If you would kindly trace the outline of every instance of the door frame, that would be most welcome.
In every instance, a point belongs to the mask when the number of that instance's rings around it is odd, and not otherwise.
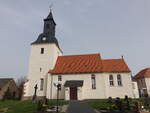
[[[77,91],[78,87],[70,87],[70,93],[69,91],[70,95],[70,100],[78,100],[78,89]]]

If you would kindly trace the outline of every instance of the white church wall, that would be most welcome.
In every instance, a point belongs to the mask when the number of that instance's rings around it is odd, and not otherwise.
[[[64,85],[67,80],[82,80],[84,81],[83,86],[84,87],[78,88],[78,98],[79,100],[88,99],[96,99],[105,98],[105,92],[104,83],[104,79],[103,75],[99,74],[95,74],[96,78],[96,89],[92,89],[91,76],[91,74],[69,74],[65,75],[61,75],[62,77],[62,81],[60,82],[62,85],[62,89],[60,93],[60,97],[61,99],[65,99],[65,96],[67,100],[69,97],[69,92],[70,92],[69,90],[65,91]],[[53,79],[52,86],[52,96],[48,96],[46,97],[51,97],[52,99],[56,99],[57,93],[56,87],[53,84],[58,82],[58,75],[49,75],[52,76],[48,78]],[[49,92],[46,94],[51,95]],[[68,92],[68,94],[64,94],[67,92]],[[50,88],[47,89],[50,90]]]
[[[60,93],[60,98],[63,99],[69,100],[70,93],[69,88],[65,88],[68,90],[65,90],[63,85],[64,85],[67,80],[84,80],[83,87],[79,88],[78,91],[78,98],[79,100],[88,99],[101,99],[110,97],[110,96],[114,98],[118,97],[123,98],[124,98],[125,95],[129,95],[128,96],[133,98],[135,97],[134,95],[132,83],[131,78],[131,74],[129,73],[96,73],[96,89],[92,89],[91,74],[73,74],[61,75],[62,77],[62,81],[60,82],[62,85],[62,91]],[[52,86],[52,99],[56,99],[57,91],[53,84]],[[112,74],[114,78],[114,86],[112,87],[110,86],[109,81],[109,75]],[[117,81],[117,75],[120,74],[122,78],[122,86],[118,86]],[[52,84],[57,83],[58,81],[58,75],[48,75],[54,78]]]
[[[51,81],[52,81],[52,77],[49,73],[47,76],[47,85],[46,89],[47,87],[46,92],[46,98],[51,99],[52,99],[52,95],[51,94],[52,90],[52,86]]]
[[[82,94],[82,87],[78,87],[77,91],[78,95],[77,93],[78,99],[78,100],[82,100],[83,99]]]
[[[138,98],[138,95],[137,88],[135,89],[133,89],[132,83],[133,83],[131,79],[131,73],[96,73],[96,89],[92,89],[91,74],[73,74],[61,75],[62,77],[62,81],[60,82],[62,85],[62,90],[60,93],[60,97],[58,98],[69,100],[70,98],[70,89],[68,88],[65,89],[63,85],[64,85],[67,80],[84,80],[83,87],[79,88],[78,89],[78,100],[89,99],[101,99],[110,97],[115,98],[117,97],[124,98],[126,94],[127,95],[132,98]],[[57,91],[53,84],[58,82],[58,75],[50,75],[49,73],[49,78],[53,78],[52,86],[51,99],[56,99]],[[114,79],[114,87],[110,86],[109,81],[109,76],[110,74],[113,75]],[[122,86],[118,86],[117,81],[117,75],[120,74],[122,78]],[[50,93],[48,93],[46,94],[50,95]],[[136,83],[135,86],[136,88]],[[49,87],[48,90],[50,89]],[[51,96],[47,96],[49,97]]]
[[[103,73],[105,76],[105,83],[106,91],[106,95],[107,99],[109,97],[115,98],[117,97],[124,98],[125,96],[126,95],[132,98],[134,97],[133,93],[132,82],[131,77],[131,73]],[[117,75],[120,74],[122,79],[122,86],[119,86],[117,82]],[[109,75],[113,75],[114,81],[114,86],[110,86],[109,79]]]
[[[65,95],[64,99],[66,100],[70,100],[70,95],[69,91],[70,93],[70,89],[71,88],[67,87],[65,89]],[[81,97],[80,96],[80,98],[81,98]]]
[[[31,46],[31,50],[29,66],[28,81],[29,79],[28,84],[29,85],[25,87],[28,87],[28,90],[23,91],[25,92],[25,96],[32,96],[34,92],[34,88],[35,84],[38,84],[38,88],[37,93],[38,96],[46,96],[46,92],[47,80],[46,76],[49,70],[54,68],[55,62],[56,64],[57,57],[62,55],[61,51],[59,50],[55,44],[50,44],[51,43],[47,44],[36,44]],[[43,78],[44,80],[44,88],[41,92],[40,87],[40,79]],[[44,48],[44,54],[41,54],[41,48]]]

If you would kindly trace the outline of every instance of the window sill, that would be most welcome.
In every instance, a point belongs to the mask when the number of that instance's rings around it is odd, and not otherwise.
[[[109,87],[116,87],[113,85],[111,86]]]
[[[111,87],[123,87],[123,85],[121,86],[116,85],[118,86],[108,86]]]
[[[118,85],[118,87],[123,87],[123,85]]]

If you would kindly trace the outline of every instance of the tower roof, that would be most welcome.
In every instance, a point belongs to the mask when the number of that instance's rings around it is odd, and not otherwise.
[[[38,37],[38,39],[32,43],[30,44],[38,44],[51,43],[55,43],[59,49],[58,39],[57,41],[56,37],[52,37],[46,33],[41,33]]]
[[[44,19],[44,21],[49,21],[49,20],[53,21],[56,26],[55,20],[54,22],[52,11],[50,10],[49,14],[48,14],[47,18]]]
[[[59,46],[57,38],[56,40],[55,33],[55,28],[56,24],[53,18],[53,15],[51,9],[47,17],[47,18],[44,19],[44,28],[43,33],[42,33],[38,36],[37,40],[32,43],[33,44],[38,44],[51,43],[55,43],[59,49]]]

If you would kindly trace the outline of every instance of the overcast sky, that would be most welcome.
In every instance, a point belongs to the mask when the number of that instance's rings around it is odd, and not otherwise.
[[[0,52],[1,50],[0,59],[0,77],[14,77],[27,76],[30,51],[30,43],[36,40],[38,36],[43,30],[43,19],[48,15],[49,11],[49,7],[52,2],[53,4],[53,15],[55,20],[57,24],[57,28],[56,35],[60,45],[65,55],[72,54],[79,54],[100,53],[103,59],[121,58],[123,54],[124,58],[132,71],[133,75],[142,69],[150,66],[150,0],[0,0]]]

